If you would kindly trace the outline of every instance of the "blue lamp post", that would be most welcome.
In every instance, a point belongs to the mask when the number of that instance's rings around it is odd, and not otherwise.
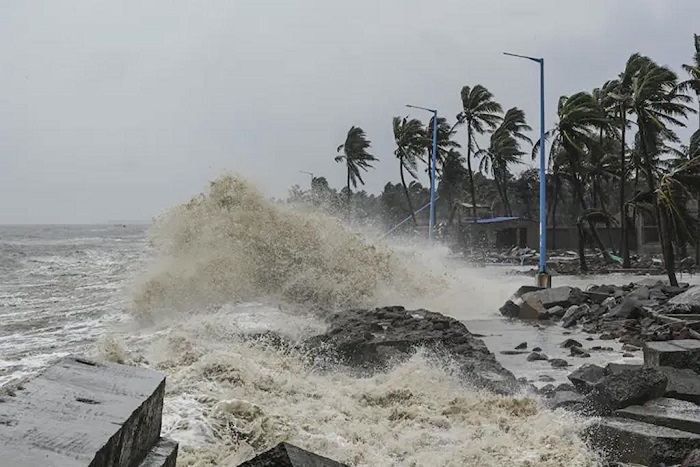
[[[551,287],[551,277],[546,271],[546,236],[547,232],[546,225],[546,191],[545,168],[545,109],[544,78],[544,59],[504,52],[505,55],[530,60],[540,64],[540,69],[540,166],[539,185],[540,195],[539,218],[539,271],[537,277],[537,285],[544,287]]]
[[[437,142],[437,127],[438,123],[437,110],[411,105],[406,105],[406,107],[428,111],[433,113],[433,140],[431,160],[430,187],[430,203],[429,226],[429,239],[432,241],[435,222],[435,192],[436,164]]]

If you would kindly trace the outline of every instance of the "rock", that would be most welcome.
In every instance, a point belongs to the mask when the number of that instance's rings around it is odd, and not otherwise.
[[[504,350],[499,352],[499,353],[503,355],[518,355],[530,353],[526,350]]]
[[[552,377],[548,375],[539,375],[538,379],[542,382],[552,382],[556,381],[555,378]]]
[[[646,285],[642,285],[629,294],[628,297],[632,297],[637,299],[640,300],[648,300],[650,297],[650,289]]]
[[[527,344],[528,343],[524,342],[515,347],[515,349],[520,350],[525,349],[527,348]]]
[[[567,328],[574,326],[578,321],[586,316],[590,312],[590,308],[586,305],[574,305],[569,308],[565,314],[562,319],[562,327]]]
[[[688,432],[696,434],[700,434],[700,406],[694,404],[690,402],[666,398],[660,398],[649,401],[641,406],[635,405],[616,411],[615,415],[619,417],[631,419]]]
[[[700,449],[695,449],[697,450],[692,451],[686,458],[681,465],[681,467],[700,467]]]
[[[537,390],[537,393],[541,396],[546,398],[550,398],[554,395],[555,391],[555,387],[552,384],[548,384],[544,386]]]
[[[671,305],[688,305],[694,313],[700,312],[700,286],[694,286],[670,299],[668,303]]]
[[[550,365],[554,368],[561,368],[568,367],[569,363],[565,360],[561,359],[551,359],[550,361],[549,359]]]
[[[507,300],[504,305],[499,308],[499,312],[506,317],[513,318],[517,317],[520,311],[520,306],[511,300]]]
[[[691,369],[700,373],[700,340],[686,339],[688,340],[676,340],[665,342],[647,342],[644,346],[644,357],[645,365],[650,367],[663,366],[667,366],[684,369]]]
[[[552,396],[549,405],[552,409],[564,408],[565,409],[575,409],[583,400],[583,396],[577,392],[569,391],[556,391]]]
[[[239,467],[349,467],[345,464],[342,464],[325,457],[320,456],[287,443],[280,443],[271,449],[263,453],[258,455],[252,459],[239,465]]]
[[[622,346],[622,350],[628,352],[633,352],[640,351],[642,347],[638,347],[630,344],[625,344]]]
[[[610,298],[608,293],[601,293],[597,291],[584,291],[583,294],[586,298],[592,302],[592,303],[601,304],[607,299]]]
[[[574,346],[570,348],[570,355],[572,356],[586,358],[590,357],[590,354],[580,347]]]
[[[618,319],[635,319],[642,316],[641,302],[638,299],[632,296],[626,296],[620,304],[615,307],[609,312],[609,316]]]
[[[322,357],[320,361],[335,360],[355,368],[371,373],[384,370],[387,366],[399,363],[412,355],[417,347],[423,347],[442,355],[448,355],[459,367],[464,377],[476,386],[504,394],[509,394],[518,389],[518,384],[514,376],[499,363],[481,339],[476,338],[461,322],[443,315],[424,310],[409,310],[396,306],[371,310],[359,309],[345,311],[331,315],[328,319],[328,328],[324,333],[305,340],[301,346],[313,357]]]
[[[528,293],[544,290],[544,288],[536,286],[531,286],[523,285],[517,290],[513,296],[514,299],[519,298]]]
[[[668,383],[664,397],[682,400],[694,403],[700,405],[700,375],[688,369],[680,369],[669,367],[657,367],[657,369],[665,374],[668,379]]]
[[[606,375],[605,369],[597,365],[589,364],[585,364],[570,374],[568,378],[579,392],[586,394],[592,391],[593,387]]]
[[[588,427],[585,431],[585,436],[589,445],[594,449],[606,453],[606,461],[611,462],[627,462],[653,466],[679,464],[700,442],[700,435],[623,418],[604,418]]]
[[[523,297],[523,301],[520,305],[520,309],[518,314],[518,318],[523,319],[533,320],[537,320],[542,319],[544,314],[546,313],[546,309],[538,298],[534,296],[528,294]]]
[[[138,465],[160,441],[163,401],[165,390],[165,376],[152,370],[109,363],[100,363],[84,358],[69,357],[61,360],[27,383],[12,396],[5,397],[0,406],[0,464],[7,466],[93,466],[109,467]]]
[[[559,306],[567,307],[572,305],[576,305],[584,303],[586,299],[580,289],[565,286],[539,290],[525,294],[521,297],[524,299],[529,296],[534,296],[540,301],[545,308],[550,308],[558,305]]]
[[[642,369],[644,367],[641,365],[628,364],[608,363],[605,368],[605,374],[606,376],[615,374],[619,374],[628,371],[634,371]]]
[[[583,347],[583,346],[580,342],[573,339],[569,338],[560,344],[560,347],[566,348],[577,347]]]
[[[545,361],[549,359],[548,356],[542,353],[533,351],[527,358],[527,361],[536,361],[545,360]]]
[[[576,390],[574,386],[572,384],[568,383],[563,383],[556,387],[557,392],[558,391],[570,391],[575,392]]]
[[[593,341],[594,339],[595,338],[588,336],[590,337],[586,337],[585,340],[589,341]]]
[[[539,347],[535,347],[531,350],[534,352],[540,352],[543,350]]]
[[[561,306],[557,305],[547,309],[546,312],[544,316],[546,319],[561,319],[567,310]]]
[[[590,393],[586,396],[591,405],[602,413],[609,413],[615,410],[627,407],[631,405],[640,405],[649,400],[663,396],[669,379],[661,372],[652,368],[644,368],[639,370],[623,372],[606,376],[596,383]]]
[[[623,353],[622,356],[624,358],[633,358],[635,355],[631,353]]]

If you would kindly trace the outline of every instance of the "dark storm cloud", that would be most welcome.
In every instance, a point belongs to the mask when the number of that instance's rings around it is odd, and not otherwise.
[[[342,185],[343,169],[333,162],[334,151],[352,124],[365,128],[382,163],[366,178],[369,191],[378,191],[387,180],[398,180],[390,125],[392,116],[406,114],[405,103],[434,106],[451,119],[460,110],[459,91],[464,84],[484,83],[504,106],[522,106],[536,128],[538,107],[536,66],[501,56],[502,50],[542,55],[547,59],[548,120],[551,124],[557,96],[599,86],[618,73],[631,53],[639,51],[677,69],[690,59],[700,8],[698,0],[632,0],[575,2],[558,0],[463,1],[319,1],[103,1],[5,1],[0,23],[0,222],[92,222],[110,219],[145,219],[200,190],[208,179],[229,168],[251,178],[270,196],[283,196],[290,185],[309,183],[299,169],[327,176],[333,185]]]

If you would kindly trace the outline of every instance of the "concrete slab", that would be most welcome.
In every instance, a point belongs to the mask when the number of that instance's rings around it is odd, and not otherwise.
[[[690,339],[686,340],[677,340],[661,342],[647,342],[644,346],[644,356],[645,366],[655,367],[658,366],[669,366],[669,367],[690,369],[700,372],[700,340]]]
[[[348,466],[297,447],[287,443],[281,443],[273,448],[261,454],[250,460],[239,465],[239,467],[348,467]]]
[[[662,427],[634,420],[615,417],[613,418],[604,418],[586,429],[586,437],[590,446],[605,453],[609,462],[621,462],[636,463],[644,465],[678,464],[700,444],[700,435],[670,428]]]
[[[3,465],[18,467],[50,466],[55,467],[131,467],[138,464],[159,440],[165,380],[164,375],[147,369],[111,364],[97,363],[86,359],[70,357],[60,361],[26,384],[14,396],[5,398],[0,405],[0,457]]]
[[[700,406],[690,402],[666,398],[660,398],[648,402],[642,406],[631,406],[617,411],[616,415],[623,418],[626,418],[697,434],[700,434]]]
[[[155,446],[151,450],[143,461],[139,465],[139,467],[175,467],[177,458],[178,448],[178,443],[172,440],[165,438],[161,438]]]
[[[665,394],[665,397],[687,401],[700,405],[700,374],[688,369],[681,369],[669,367],[657,367],[668,377],[668,383]]]

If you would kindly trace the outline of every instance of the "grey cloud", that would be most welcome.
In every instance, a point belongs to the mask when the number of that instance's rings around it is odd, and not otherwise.
[[[535,65],[502,57],[503,50],[546,56],[548,120],[551,125],[558,95],[596,87],[619,72],[630,53],[639,51],[675,68],[689,59],[700,6],[696,0],[632,0],[575,2],[558,0],[443,1],[405,0],[340,2],[327,0],[167,2],[163,1],[84,1],[7,1],[0,22],[0,190],[0,222],[96,222],[117,218],[147,218],[201,190],[208,180],[227,168],[249,177],[271,196],[283,196],[290,185],[309,183],[301,169],[327,176],[336,187],[343,183],[343,169],[332,161],[335,149],[351,124],[364,127],[381,162],[366,178],[368,191],[378,191],[387,180],[398,180],[390,126],[391,116],[406,114],[405,103],[434,106],[451,119],[459,110],[459,91],[462,85],[482,83],[506,106],[522,106],[536,127],[538,107]]]

